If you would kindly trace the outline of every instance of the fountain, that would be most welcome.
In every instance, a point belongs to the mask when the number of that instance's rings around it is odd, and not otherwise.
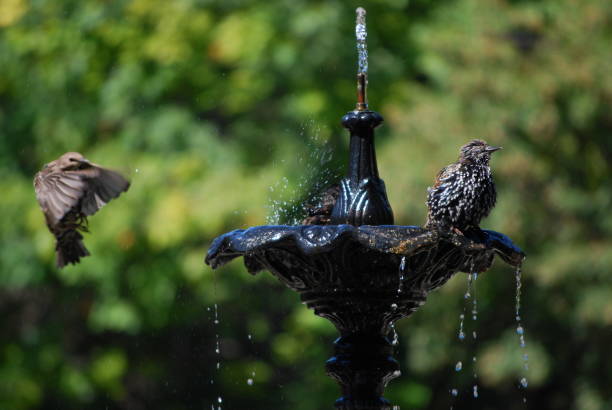
[[[229,232],[215,239],[209,249],[205,261],[214,269],[242,255],[248,272],[252,274],[267,270],[289,288],[299,293],[303,303],[317,315],[329,319],[341,335],[334,343],[334,356],[326,362],[326,372],[340,384],[342,397],[336,401],[335,408],[345,410],[390,410],[393,406],[381,396],[388,382],[400,375],[400,366],[393,356],[395,344],[389,334],[396,321],[411,314],[424,304],[428,293],[441,286],[457,272],[483,272],[489,269],[496,254],[509,265],[520,266],[525,254],[506,236],[495,231],[475,229],[461,235],[451,231],[431,230],[416,226],[393,226],[393,213],[387,198],[385,186],[378,173],[374,144],[374,130],[383,120],[382,115],[368,109],[366,90],[367,84],[367,62],[365,10],[358,8],[356,31],[359,55],[359,68],[357,76],[357,106],[342,118],[342,124],[350,131],[350,156],[348,174],[340,183],[340,193],[332,212],[330,225],[277,226],[270,225]]]

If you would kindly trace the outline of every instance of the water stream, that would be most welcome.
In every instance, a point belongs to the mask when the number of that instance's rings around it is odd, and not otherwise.
[[[459,325],[458,338],[462,343],[466,339],[465,322],[465,318],[470,299],[471,301],[471,316],[473,324],[472,327],[472,337],[474,341],[474,352],[476,348],[475,344],[477,339],[476,322],[478,318],[478,305],[476,295],[476,291],[475,282],[478,277],[478,273],[475,272],[467,275],[467,286],[464,298],[463,310],[459,317],[460,321]],[[475,353],[472,357],[472,367],[474,382],[472,389],[472,396],[477,399],[479,395],[477,380],[478,376],[476,370],[476,363],[477,359]],[[462,361],[458,361],[455,365],[454,369],[457,373],[464,369],[464,365]],[[456,388],[451,388],[450,391],[451,396],[455,398],[459,396],[459,390]],[[451,404],[451,409],[453,409],[453,405]]]
[[[215,346],[214,351],[217,358],[216,365],[216,373],[220,372],[221,364],[221,355],[220,340],[219,327],[220,321],[219,308],[217,303],[214,303],[213,308],[213,325],[215,332]],[[216,276],[213,271],[213,297],[216,302],[217,299],[217,287]],[[221,394],[217,398],[217,406],[216,410],[222,410],[221,404],[223,400]],[[210,381],[211,385],[214,384],[214,377]],[[211,405],[212,410],[215,410],[215,404]],[[211,311],[210,306],[206,310]]]
[[[522,276],[522,268],[520,265],[516,268],[515,275],[516,284],[515,307],[515,319],[517,324],[516,331],[519,338],[519,344],[522,353],[523,369],[523,374],[519,382],[519,388],[526,389],[528,386],[528,380],[526,376],[527,371],[529,370],[528,355],[526,351],[525,333],[520,314],[521,300],[521,292],[522,284],[521,280]],[[523,402],[526,403],[526,397],[523,391]]]
[[[358,57],[358,73],[367,73],[368,69],[368,55],[367,46],[366,13],[365,9],[359,7],[356,11],[357,15],[355,32],[356,34]]]

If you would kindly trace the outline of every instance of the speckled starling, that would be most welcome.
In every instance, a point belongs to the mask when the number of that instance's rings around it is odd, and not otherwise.
[[[339,184],[335,184],[326,189],[321,195],[317,203],[315,204],[307,204],[305,207],[307,211],[308,215],[302,222],[303,225],[326,225],[330,223],[331,215],[340,192],[340,188]]]
[[[489,164],[491,154],[502,148],[491,146],[481,140],[475,139],[461,147],[458,161],[447,166],[439,172],[432,187],[428,188],[428,196],[427,200],[428,212],[426,227],[430,228],[449,229],[462,232],[470,228],[477,228],[482,218],[487,216],[495,204],[496,200],[496,190]]]
[[[112,199],[118,196],[129,188],[129,182],[118,173],[90,162],[79,153],[69,151],[56,160],[46,164],[42,170],[35,175],[34,184],[37,199],[44,214],[47,226],[56,239],[56,261],[57,267],[61,268],[68,264],[77,264],[81,258],[90,255],[82,241],[83,237],[79,231],[87,231],[87,216],[92,215]]]

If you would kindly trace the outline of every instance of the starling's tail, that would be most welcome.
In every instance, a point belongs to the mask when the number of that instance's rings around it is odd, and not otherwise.
[[[68,230],[63,232],[61,236],[57,238],[56,253],[57,260],[56,260],[58,268],[62,268],[68,264],[75,264],[79,262],[81,257],[89,256],[90,254],[82,242],[83,237],[77,230]]]

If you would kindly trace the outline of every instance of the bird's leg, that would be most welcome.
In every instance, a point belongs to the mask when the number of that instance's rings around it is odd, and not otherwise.
[[[78,215],[76,223],[78,227],[78,229],[84,232],[89,232],[88,225],[88,220],[86,215],[84,214],[80,214]]]

